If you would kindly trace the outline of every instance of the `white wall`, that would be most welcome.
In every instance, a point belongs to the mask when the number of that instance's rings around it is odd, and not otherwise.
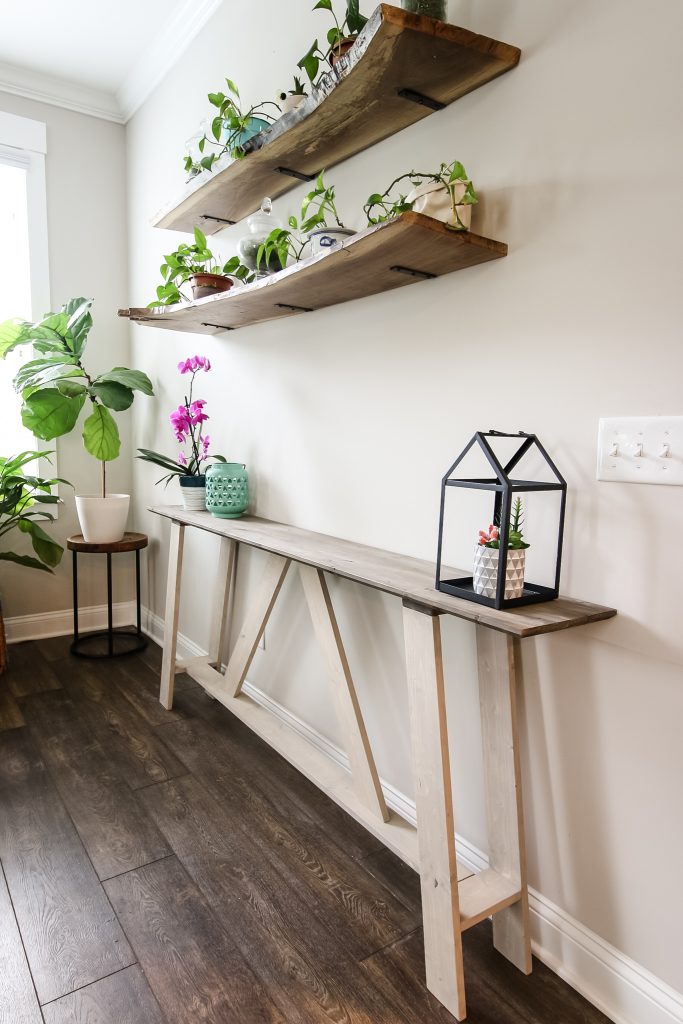
[[[681,490],[595,482],[596,423],[601,415],[680,412],[683,357],[680,342],[680,43],[683,9],[665,0],[653,0],[646,17],[636,0],[451,3],[451,21],[521,46],[520,68],[330,172],[346,217],[360,228],[362,200],[402,171],[459,157],[482,194],[473,229],[509,243],[508,259],[395,292],[211,339],[133,328],[134,361],[157,381],[160,404],[136,405],[135,443],[174,451],[165,412],[182,397],[175,363],[193,351],[210,355],[215,371],[200,383],[212,417],[211,432],[225,455],[249,464],[258,514],[412,555],[434,558],[440,475],[476,428],[536,431],[568,478],[570,488],[563,593],[619,607],[620,617],[610,622],[523,644],[523,750],[531,885],[574,917],[675,988],[683,990],[680,860],[683,831],[680,809],[683,633],[680,628]],[[181,148],[207,110],[203,95],[229,74],[249,99],[268,98],[281,86],[323,21],[306,0],[263,0],[259,17],[237,19],[234,5],[224,5],[128,126],[130,305],[144,305],[153,297],[160,259],[182,236],[148,227],[153,214],[182,188]],[[339,581],[332,589],[382,775],[408,794],[412,791],[399,603]],[[252,681],[338,743],[321,659],[313,646],[296,581],[290,581],[252,671]],[[452,729],[457,829],[485,848],[473,631],[464,622],[444,622]],[[207,579],[215,558],[215,542],[189,534],[181,630],[205,647],[208,641]],[[146,506],[178,498],[154,489],[154,470],[137,463],[135,474],[137,525],[154,536],[147,583],[152,610],[163,612],[167,532]],[[281,216],[297,210],[304,186],[276,203]],[[220,252],[233,253],[241,228],[220,235]],[[258,571],[258,555],[240,563],[245,583]]]
[[[47,123],[46,171],[51,299],[53,310],[73,296],[94,296],[94,326],[89,339],[86,365],[98,373],[117,365],[128,365],[129,340],[126,326],[116,317],[116,309],[125,295],[127,254],[125,206],[125,129],[120,125],[0,92],[0,110]],[[63,610],[72,605],[70,557],[67,553],[53,576],[3,563],[1,582],[4,616],[11,617]],[[84,454],[81,438],[82,422],[73,434],[57,441],[58,475],[71,481],[78,493],[96,493],[99,485],[99,463]],[[102,559],[84,556],[79,561],[80,606],[105,604],[107,596]],[[68,536],[79,532],[72,489],[61,487],[65,503],[51,532],[62,545]],[[110,490],[129,491],[131,480],[130,458],[125,455],[107,468]],[[114,575],[114,601],[131,597],[131,567],[122,561]],[[129,450],[129,414],[119,418],[124,453]],[[31,551],[22,535],[11,539],[11,549]],[[36,318],[45,311],[36,310]]]

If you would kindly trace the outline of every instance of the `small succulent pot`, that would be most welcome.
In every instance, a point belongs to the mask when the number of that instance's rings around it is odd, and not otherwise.
[[[433,218],[455,228],[470,230],[472,205],[468,204],[460,204],[459,200],[463,198],[467,188],[466,183],[457,181],[451,186],[457,214],[456,218],[453,209],[451,191],[440,182],[429,181],[422,184],[413,189],[406,197],[406,201],[411,202],[413,211]]]
[[[205,500],[206,494],[206,479],[204,475],[190,475],[180,476],[179,479],[183,504],[184,509],[188,511],[204,511],[206,508]]]
[[[311,255],[316,255],[322,252],[326,252],[338,246],[347,238],[355,234],[357,232],[343,228],[326,228],[328,227],[315,230],[309,233],[309,237],[311,249]]]
[[[224,127],[221,139],[222,144],[228,142],[233,149],[242,147],[253,138],[271,127],[270,122],[258,117],[250,117],[244,130],[236,134],[233,130],[226,126]]]
[[[401,5],[403,9],[417,14],[434,18],[442,21],[446,21],[446,0],[401,0]]]
[[[339,44],[334,46],[329,55],[329,60],[332,67],[336,64],[338,60],[349,52],[353,46],[357,38],[357,34],[344,37],[340,40]]]
[[[290,94],[280,101],[280,107],[283,115],[291,112],[296,109],[307,99],[307,95],[301,94],[296,94],[292,95]]]
[[[193,298],[196,300],[230,290],[234,283],[233,278],[222,275],[210,273],[201,273],[192,275],[188,280],[192,289]]]
[[[238,463],[224,463],[218,462],[211,465],[206,471],[206,508],[214,516],[218,518],[232,519],[241,517],[247,510],[249,503],[248,475],[244,464]]]
[[[496,598],[500,549],[489,548],[484,545],[477,545],[475,549],[473,577],[473,589],[476,594],[492,599]],[[523,594],[526,549],[508,549],[507,556],[504,599],[508,600],[520,598]]]

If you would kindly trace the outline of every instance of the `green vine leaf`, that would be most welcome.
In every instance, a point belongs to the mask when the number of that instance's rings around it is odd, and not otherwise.
[[[112,461],[118,457],[120,450],[120,439],[118,429],[115,422],[108,409],[99,403],[94,406],[93,411],[84,423],[83,432],[83,440],[86,450],[97,459],[104,462]]]

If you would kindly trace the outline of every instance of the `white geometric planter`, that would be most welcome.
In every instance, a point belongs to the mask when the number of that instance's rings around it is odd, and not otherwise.
[[[480,544],[475,547],[473,579],[473,588],[476,594],[490,598],[495,599],[498,579],[499,549],[492,549]],[[522,596],[524,587],[525,557],[526,549],[509,549],[507,554],[506,575],[504,599],[515,599]]]

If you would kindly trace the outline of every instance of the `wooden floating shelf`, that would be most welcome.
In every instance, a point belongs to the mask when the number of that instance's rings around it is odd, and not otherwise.
[[[268,130],[246,144],[247,156],[209,177],[201,177],[190,183],[181,198],[160,212],[152,223],[158,227],[191,232],[196,225],[210,235],[256,211],[264,196],[279,197],[301,181],[313,179],[321,169],[329,168],[433,113],[516,66],[521,54],[517,47],[382,3],[374,12],[352,49],[329,71],[317,89],[296,110],[284,115]]]
[[[141,324],[179,331],[208,334],[299,314],[391,290],[503,257],[507,254],[507,245],[469,232],[452,231],[440,222],[420,214],[408,211],[400,217],[358,233],[331,250],[311,257],[250,285],[193,302],[164,307],[122,309],[118,314]]]

